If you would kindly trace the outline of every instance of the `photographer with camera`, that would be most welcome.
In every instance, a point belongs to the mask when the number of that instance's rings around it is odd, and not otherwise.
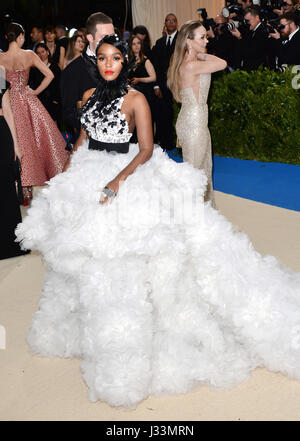
[[[236,70],[240,65],[241,60],[240,59],[237,46],[238,46],[237,41],[231,34],[228,28],[228,20],[222,15],[217,15],[212,26],[210,26],[207,32],[207,37],[209,38],[209,42],[207,46],[207,52],[220,58],[226,60],[227,64],[227,68],[229,72]]]
[[[243,10],[247,9],[248,8],[253,6],[253,1],[251,0],[237,0],[238,4],[242,5]]]
[[[225,6],[222,10],[222,14],[225,18],[232,19],[238,19],[242,17],[243,15],[243,10],[244,8],[240,0],[230,0],[226,1],[226,5]]]
[[[282,69],[289,65],[300,65],[300,32],[299,27],[297,24],[296,16],[295,12],[289,12],[280,16],[280,32],[274,28],[274,33],[270,33],[270,35],[274,40],[274,47],[276,48],[277,62],[277,68]]]
[[[231,0],[226,2],[226,6],[222,10],[222,15],[229,20],[228,21],[227,27],[230,32],[236,28],[237,28],[241,34],[242,38],[249,33],[249,26],[246,22],[244,18],[244,12],[246,8],[246,5],[254,3],[252,0]]]
[[[262,22],[260,16],[260,9],[254,6],[244,10],[244,17],[249,27],[249,32],[243,33],[236,27],[230,31],[232,35],[238,39],[240,44],[241,60],[241,69],[249,71],[255,70],[260,66],[267,66],[268,64],[267,50],[268,46],[268,32],[265,25]]]
[[[274,9],[274,12],[279,16],[290,12],[294,12],[297,8],[300,5],[299,0],[286,0],[279,3],[280,8]]]

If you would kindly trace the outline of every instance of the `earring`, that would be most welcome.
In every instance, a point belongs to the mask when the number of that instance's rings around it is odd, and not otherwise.
[[[192,47],[190,46],[188,46],[188,51],[190,55],[192,51]]]

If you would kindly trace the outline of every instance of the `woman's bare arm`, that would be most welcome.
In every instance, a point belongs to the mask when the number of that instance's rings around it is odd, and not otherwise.
[[[153,65],[149,59],[147,59],[145,63],[145,67],[147,72],[149,76],[147,77],[140,78],[136,78],[137,82],[141,82],[146,83],[155,82],[156,80],[156,73]]]
[[[54,77],[54,75],[52,71],[46,66],[34,52],[31,52],[32,60],[32,66],[33,66],[40,70],[40,71],[44,76],[44,78],[38,88],[32,91],[33,95],[38,95],[49,86]]]
[[[223,70],[227,67],[227,63],[225,60],[210,54],[203,53],[196,55],[199,61],[195,61],[186,63],[185,68],[190,72],[196,75],[203,73],[213,73],[218,71]]]
[[[152,155],[153,149],[153,136],[152,125],[151,112],[147,101],[143,94],[139,93],[134,96],[134,115],[137,134],[139,146],[139,152],[133,160],[128,165],[119,175],[121,181],[124,181],[129,175],[133,173],[138,166],[144,163],[150,159]]]
[[[150,108],[144,95],[140,93],[136,93],[132,98],[132,102],[135,121],[140,151],[135,157],[113,180],[106,185],[117,194],[121,182],[125,181],[129,175],[133,173],[139,165],[143,164],[151,158],[153,150],[153,138],[151,114]],[[99,201],[103,203],[108,199]]]
[[[60,53],[58,66],[59,66],[61,70],[63,70],[65,66],[65,58],[66,52],[65,54],[65,49],[62,45],[60,48]]]
[[[21,160],[21,152],[19,148],[18,139],[15,124],[12,110],[10,102],[9,90],[7,90],[4,94],[2,99],[2,103],[3,115],[8,125],[11,132],[12,138],[13,138],[15,155],[16,156]]]

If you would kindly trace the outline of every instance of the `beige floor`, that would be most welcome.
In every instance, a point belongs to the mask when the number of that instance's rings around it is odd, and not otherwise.
[[[0,349],[0,420],[103,420],[107,421],[130,420],[172,421],[191,420],[300,420],[300,382],[290,380],[279,373],[271,373],[264,369],[256,369],[250,379],[233,389],[225,391],[217,391],[202,385],[187,395],[157,398],[151,397],[142,403],[133,411],[112,408],[104,403],[92,403],[88,401],[86,387],[80,375],[78,360],[46,359],[31,356],[28,352],[25,337],[40,295],[44,270],[41,259],[37,252],[24,257],[0,261],[0,323],[6,330],[6,349]],[[300,240],[299,235],[300,213],[258,203],[216,192],[216,200],[220,211],[230,220],[249,235],[258,251],[275,255],[284,263],[294,270],[300,270]]]

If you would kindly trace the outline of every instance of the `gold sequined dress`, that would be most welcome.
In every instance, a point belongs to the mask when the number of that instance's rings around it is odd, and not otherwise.
[[[196,168],[203,169],[207,175],[208,181],[207,190],[205,196],[205,201],[211,200],[214,206],[214,200],[212,178],[212,157],[210,133],[208,127],[208,110],[207,101],[211,80],[211,74],[201,74],[200,77],[198,100],[196,98],[192,88],[187,88],[180,91],[181,102],[182,104],[180,112],[177,119],[176,128],[177,135],[182,148],[183,160],[191,164]]]

